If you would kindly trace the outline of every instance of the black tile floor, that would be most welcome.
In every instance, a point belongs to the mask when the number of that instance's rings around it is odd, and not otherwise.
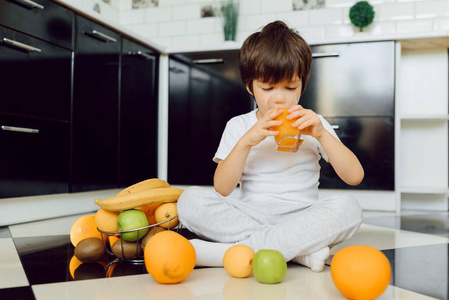
[[[4,254],[0,262],[0,299],[169,299],[183,288],[189,292],[180,299],[236,299],[240,290],[242,299],[345,299],[336,289],[331,280],[328,266],[322,273],[313,273],[307,268],[290,263],[286,279],[277,286],[258,284],[254,277],[237,280],[231,277],[221,268],[209,268],[195,269],[185,282],[175,285],[159,285],[147,274],[144,265],[135,265],[127,263],[109,264],[113,260],[106,256],[98,263],[82,265],[71,271],[70,264],[74,251],[68,233],[71,225],[77,216],[73,216],[56,220],[42,221],[0,228],[0,254]],[[379,299],[449,299],[448,281],[449,277],[449,218],[448,213],[417,213],[409,212],[401,214],[366,212],[363,224],[358,233],[350,240],[333,248],[332,254],[344,247],[353,244],[365,244],[373,246],[382,251],[389,259],[393,273],[390,287]],[[136,285],[131,298],[125,293],[130,285]],[[232,286],[233,298],[229,298],[228,288]],[[52,232],[48,235],[38,233],[47,231]],[[53,224],[64,224],[55,229]],[[302,298],[296,297],[300,291]],[[116,291],[111,294],[107,294],[112,290]]]

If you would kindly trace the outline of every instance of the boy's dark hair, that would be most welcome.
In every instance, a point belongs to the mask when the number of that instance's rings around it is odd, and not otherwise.
[[[266,25],[260,32],[253,33],[244,42],[239,53],[239,65],[241,77],[244,84],[247,85],[252,93],[252,82],[256,79],[264,82],[277,83],[284,80],[291,80],[296,73],[302,82],[302,89],[301,94],[304,92],[308,81],[312,60],[312,55],[310,47],[305,41],[294,29],[290,29],[283,21],[276,21]]]

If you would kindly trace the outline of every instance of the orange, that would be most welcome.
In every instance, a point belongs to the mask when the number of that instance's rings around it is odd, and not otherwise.
[[[150,225],[156,224],[157,223],[155,217],[155,211],[158,207],[162,205],[164,203],[154,203],[156,204],[151,204],[144,206],[135,208],[141,210],[146,214],[149,224]]]
[[[69,263],[69,271],[71,275],[72,279],[75,279],[75,270],[83,263],[74,255],[73,255]]]
[[[278,144],[281,140],[281,138],[286,136],[293,137],[297,135],[301,135],[301,133],[299,129],[291,126],[296,120],[297,119],[293,119],[289,120],[285,118],[290,114],[288,112],[289,108],[281,108],[283,112],[281,112],[283,113],[274,119],[277,120],[281,120],[283,123],[279,126],[273,126],[273,130],[275,131],[279,131],[279,133],[275,138],[275,139]],[[292,146],[290,145],[284,145],[287,146]],[[294,143],[296,142],[295,140]]]
[[[252,272],[252,261],[256,253],[249,247],[245,245],[234,245],[227,250],[224,255],[223,260],[223,265],[226,271],[232,276],[238,278],[244,278],[250,276]]]
[[[116,241],[120,239],[120,237],[118,236],[113,235],[109,235],[108,237],[109,245],[111,248],[112,246]],[[105,243],[107,240],[108,239],[104,239]],[[105,246],[107,246],[106,244]]]
[[[117,224],[117,219],[120,212],[110,211],[109,211],[102,208],[97,211],[97,212],[95,216],[95,220],[97,228],[102,231],[109,232],[114,232],[118,231]]]
[[[155,235],[150,239],[145,247],[144,254],[144,260],[147,272],[159,283],[178,283],[188,277],[193,270],[196,262],[196,254],[193,245],[184,237],[173,231],[163,231]]]
[[[71,242],[74,247],[82,240],[91,237],[96,237],[102,239],[101,233],[97,229],[95,219],[95,215],[86,215],[81,217],[75,221],[71,228],[70,234],[70,238]]]
[[[372,247],[363,245],[356,245],[354,246],[349,246],[338,251],[334,256],[332,260],[330,270],[332,279],[336,287],[342,294],[350,299],[359,300],[363,300],[374,299],[380,296],[387,288],[391,279],[391,267],[388,259],[382,252]]]
[[[155,219],[157,223],[159,223],[167,221],[171,219],[171,218],[175,218],[174,219],[168,222],[158,225],[164,228],[173,228],[177,226],[179,222],[179,221],[177,217],[177,207],[175,203],[164,203],[155,210]]]

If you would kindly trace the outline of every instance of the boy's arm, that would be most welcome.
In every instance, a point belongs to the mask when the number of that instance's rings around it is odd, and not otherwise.
[[[241,139],[239,141],[228,156],[223,160],[219,161],[219,162],[214,175],[214,187],[217,192],[224,196],[228,196],[235,188],[239,182],[243,171],[244,166],[251,146],[244,144]]]
[[[331,164],[338,176],[346,183],[350,185],[356,185],[360,184],[364,177],[364,170],[355,154],[342,143],[333,136],[326,130],[318,139],[323,148],[328,156],[328,160]]]
[[[268,136],[274,136],[278,134],[278,131],[272,131],[271,127],[280,125],[283,121],[278,121],[272,120],[282,113],[283,110],[271,109],[257,121],[255,125],[248,130],[240,139],[236,144],[228,156],[223,160],[219,162],[214,175],[214,187],[217,192],[224,196],[227,196],[232,193],[239,182],[250,150],[254,146],[258,144]]]
[[[309,109],[305,109],[300,105],[298,105],[289,110],[291,114],[291,116],[286,117],[291,119],[296,118],[300,118],[291,125],[297,127],[298,126],[302,133],[310,135],[316,138],[322,146],[328,156],[328,160],[331,164],[338,176],[346,183],[350,185],[356,185],[360,184],[364,177],[364,170],[355,154],[329,132],[324,127],[320,119],[316,113]]]

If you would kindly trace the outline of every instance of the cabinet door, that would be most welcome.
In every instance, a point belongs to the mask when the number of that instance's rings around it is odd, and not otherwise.
[[[156,75],[157,75],[157,55],[152,51],[127,39],[123,39],[121,78],[120,126],[120,186],[127,186],[145,179],[157,177],[157,135],[158,115]]]
[[[2,87],[0,106],[0,112],[16,115],[37,117],[49,119],[69,121],[71,86],[71,60],[72,52],[68,50],[4,27],[0,26],[0,39],[4,42],[0,42],[0,80]]]
[[[0,198],[24,196],[43,194],[64,193],[68,193],[69,146],[68,123],[26,118],[13,117],[0,114],[0,165]]]
[[[175,184],[200,185],[213,185],[213,176],[216,166],[212,159],[218,147],[222,133],[228,120],[237,115],[249,112],[251,108],[251,100],[244,86],[231,81],[214,71],[209,70],[205,67],[201,67],[171,59],[170,68],[169,121],[169,145],[168,174],[169,182]]]
[[[31,1],[17,0],[2,0],[0,3],[0,24],[53,43],[72,50],[72,37],[74,13],[68,9],[50,0],[35,0]]]
[[[77,15],[76,22],[77,31],[75,44],[73,105],[72,112],[72,174],[71,191],[74,192],[117,187],[118,181],[118,106],[120,43],[120,36],[116,33]]]
[[[395,55],[395,42],[384,42],[358,43],[315,46],[311,48],[314,56],[309,81],[305,93],[301,96],[300,104],[326,117],[370,116],[374,117],[381,116],[394,116]]]

